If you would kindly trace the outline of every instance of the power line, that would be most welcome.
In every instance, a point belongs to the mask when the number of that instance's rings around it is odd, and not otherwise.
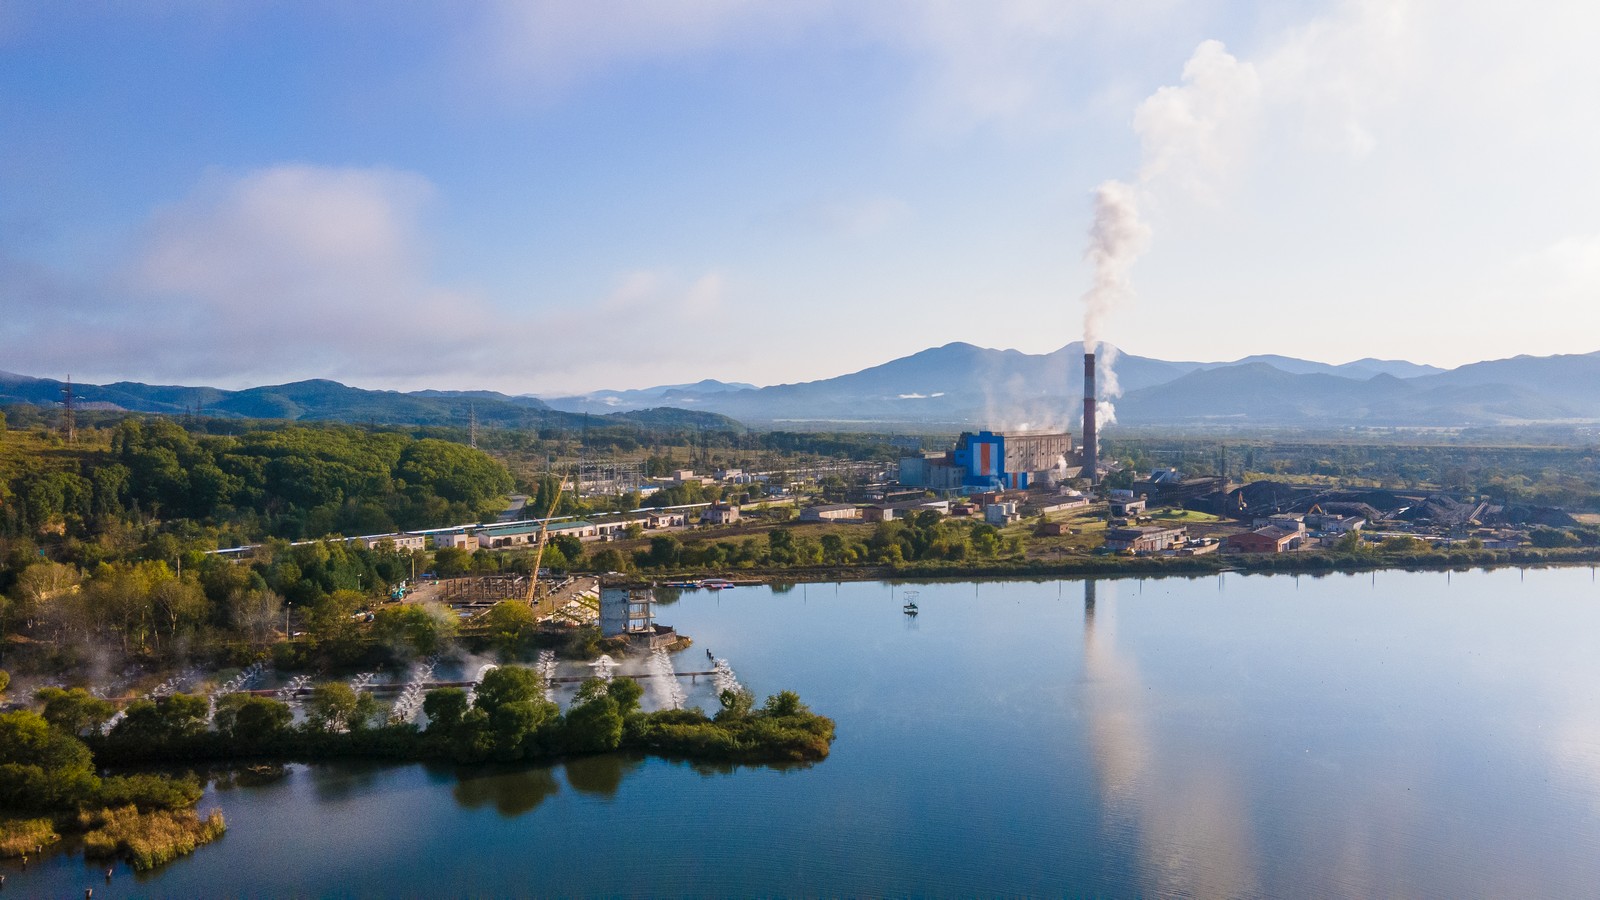
[[[70,373],[62,389],[64,400],[64,429],[68,443],[75,443],[76,432],[74,395]]]

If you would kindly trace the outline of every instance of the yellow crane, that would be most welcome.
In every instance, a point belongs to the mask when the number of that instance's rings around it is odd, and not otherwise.
[[[566,479],[564,475],[558,478],[558,484],[554,498],[541,522],[540,530],[534,554],[529,587],[526,602],[530,609],[535,607],[540,583],[538,577],[543,554],[548,540],[548,527],[550,519],[559,511],[559,506],[564,489]]]

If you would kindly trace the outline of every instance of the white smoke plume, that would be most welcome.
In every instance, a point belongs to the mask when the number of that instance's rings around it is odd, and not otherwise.
[[[1085,305],[1083,339],[1085,352],[1098,352],[1099,397],[1114,398],[1122,395],[1114,369],[1115,350],[1108,345],[1101,350],[1104,326],[1113,311],[1133,301],[1132,266],[1149,245],[1153,234],[1139,211],[1161,184],[1172,181],[1193,192],[1204,193],[1209,177],[1235,159],[1259,99],[1259,80],[1254,66],[1234,58],[1219,41],[1204,41],[1184,66],[1182,84],[1161,87],[1140,104],[1133,124],[1141,140],[1141,162],[1136,183],[1108,180],[1095,189],[1088,247],[1084,255],[1093,267],[1092,287],[1082,296]],[[1116,421],[1113,404],[1101,401],[1097,418],[1101,425]]]
[[[1099,346],[1096,360],[1098,372],[1096,413],[1097,429],[1103,430],[1104,426],[1116,423],[1116,409],[1111,401],[1122,396],[1122,389],[1114,368],[1120,351],[1112,344],[1103,344]]]
[[[1085,293],[1084,342],[1086,352],[1096,352],[1103,323],[1112,310],[1131,299],[1132,291],[1129,272],[1134,262],[1147,246],[1150,235],[1148,227],[1140,220],[1134,186],[1110,179],[1095,190],[1094,214],[1086,256],[1094,269],[1092,287]]]

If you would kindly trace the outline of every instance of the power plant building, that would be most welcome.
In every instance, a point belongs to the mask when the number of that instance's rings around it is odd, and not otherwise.
[[[982,431],[962,434],[950,454],[922,454],[901,458],[901,484],[939,490],[986,491],[1026,489],[1061,475],[1073,450],[1071,436],[1066,433],[1014,433]]]

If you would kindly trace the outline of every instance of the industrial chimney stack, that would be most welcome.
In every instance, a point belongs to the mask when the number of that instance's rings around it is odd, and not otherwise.
[[[1082,449],[1083,475],[1091,485],[1097,483],[1097,423],[1095,353],[1084,352],[1084,403]]]

